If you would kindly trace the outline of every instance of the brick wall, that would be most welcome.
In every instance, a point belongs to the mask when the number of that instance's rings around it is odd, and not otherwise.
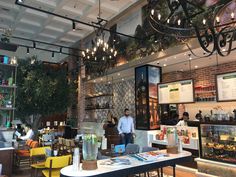
[[[194,81],[194,85],[195,87],[200,86],[207,86],[211,85],[215,86],[216,85],[215,80],[215,75],[228,72],[232,72],[236,71],[236,61],[228,63],[222,64],[221,64],[217,66],[213,66],[202,68],[196,69],[190,72],[191,71],[179,72],[175,72],[167,73],[163,74],[162,79],[163,82],[170,82],[192,78]],[[195,103],[189,104],[185,104],[184,103],[185,111],[189,112],[190,116],[190,119],[194,118],[196,113],[200,110],[202,111],[203,115],[210,114],[210,110],[214,110],[215,107],[219,106],[223,109],[225,113],[231,113],[231,115],[234,108],[235,110],[236,106],[236,102],[197,102]],[[182,115],[181,113],[180,116]]]
[[[215,85],[215,75],[218,74],[228,72],[236,71],[236,61],[228,63],[227,63],[216,66],[212,66],[203,68],[197,69],[191,71],[187,71],[181,72],[182,71],[176,72],[166,73],[162,75],[162,82],[171,82],[179,80],[190,79],[188,78],[193,78],[195,83],[194,82],[195,86],[200,86]]]

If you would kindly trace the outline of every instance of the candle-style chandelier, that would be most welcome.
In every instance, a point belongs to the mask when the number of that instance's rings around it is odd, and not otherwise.
[[[109,45],[108,42],[105,42],[105,35],[104,30],[108,21],[102,18],[101,17],[101,4],[100,0],[99,1],[99,11],[97,19],[97,22],[92,22],[92,24],[100,28],[94,28],[95,36],[95,37],[91,42],[91,48],[88,48],[81,52],[83,60],[84,63],[89,74],[90,73],[95,73],[99,75],[103,74],[107,69],[114,66],[116,62],[117,52],[113,46],[113,42],[109,42],[111,43]]]
[[[90,49],[87,48],[85,51],[82,51],[82,55],[85,60],[101,61],[105,61],[110,59],[114,59],[117,55],[117,51],[112,47],[108,46],[110,45],[104,41],[105,40],[98,37],[96,38],[95,39],[95,45],[93,40],[92,42],[92,48]]]
[[[213,54],[213,53],[217,53],[222,56],[226,56],[230,54],[230,52],[236,49],[233,45],[236,35],[236,23],[235,19],[236,7],[236,0],[170,0],[149,0],[149,23],[152,28],[157,32],[166,35],[174,37],[179,40],[186,43],[186,39],[193,38],[197,38],[201,47],[204,51],[204,56],[209,56]],[[187,45],[192,53],[195,55],[189,46]]]

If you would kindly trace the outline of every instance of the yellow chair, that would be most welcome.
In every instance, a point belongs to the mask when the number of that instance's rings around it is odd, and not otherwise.
[[[32,177],[32,172],[34,171],[34,175],[33,176],[35,177],[35,176],[37,177],[38,176],[38,172],[39,168],[41,170],[45,168],[45,161],[46,153],[46,149],[51,149],[51,147],[41,147],[37,148],[34,148],[30,149],[30,153],[31,167],[31,175]],[[39,160],[43,160],[44,161],[36,162],[36,158],[42,158]]]
[[[61,168],[65,167],[71,164],[72,157],[71,155],[67,155],[65,156],[53,157],[49,157],[46,159],[45,166],[47,168],[46,170],[42,170],[43,175],[46,177],[60,177],[60,172]]]

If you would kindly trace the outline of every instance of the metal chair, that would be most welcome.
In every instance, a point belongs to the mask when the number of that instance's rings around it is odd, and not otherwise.
[[[47,146],[43,147],[35,148],[30,149],[30,153],[31,165],[31,177],[32,175],[35,177],[35,176],[37,177],[38,175],[38,170],[41,170],[45,168],[45,163],[46,151],[48,148],[51,152],[51,147],[46,147]],[[33,174],[34,171],[34,175]]]
[[[54,139],[53,135],[49,134],[46,134],[42,135],[42,143],[41,141],[42,146],[49,146],[53,144]]]
[[[67,166],[71,164],[71,162],[72,156],[70,155],[65,155],[67,156],[52,157],[48,157],[46,160],[45,165],[46,169],[42,171],[43,175],[46,177],[59,177],[60,175],[60,169]]]
[[[129,143],[129,145],[128,143],[125,149],[125,154],[132,154],[139,153],[140,146],[137,144],[133,144]]]

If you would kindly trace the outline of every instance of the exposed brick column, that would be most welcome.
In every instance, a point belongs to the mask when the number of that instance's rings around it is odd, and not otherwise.
[[[83,122],[83,120],[85,117],[85,88],[83,79],[81,77],[81,70],[80,68],[78,75],[78,117],[77,115],[78,119],[78,127],[79,129],[81,124],[79,123]]]

